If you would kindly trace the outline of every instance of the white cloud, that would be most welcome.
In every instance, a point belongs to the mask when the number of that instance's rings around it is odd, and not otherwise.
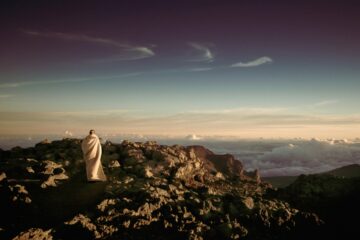
[[[264,56],[252,61],[243,63],[244,62],[239,62],[231,65],[230,67],[254,67],[262,65],[268,63],[272,63],[273,61],[270,57]]]
[[[64,132],[64,136],[67,137],[72,137],[73,135],[73,133],[71,131],[67,130]]]
[[[200,72],[213,70],[213,68],[208,67],[205,67],[201,68],[192,68],[186,71],[191,72]]]
[[[200,137],[195,134],[191,134],[187,136],[186,135],[185,139],[194,141],[201,140],[202,140],[202,137]]]
[[[39,37],[56,38],[65,40],[76,41],[88,42],[102,44],[109,45],[117,47],[128,47],[128,45],[120,43],[120,42],[110,39],[94,37],[86,36],[88,35],[76,34],[67,33],[55,32],[42,32],[30,30],[23,30],[22,32],[28,35]]]
[[[313,139],[294,142],[284,146],[277,147],[255,158],[256,159],[246,160],[246,168],[259,169],[263,176],[280,176],[316,173],[328,171],[342,166],[356,163],[360,165],[360,145],[357,143],[353,143],[346,140],[323,140]]]
[[[240,107],[238,108],[219,109],[209,110],[195,110],[189,111],[186,113],[195,114],[242,114],[246,115],[261,114],[271,114],[285,112],[289,109],[281,107]]]
[[[210,62],[214,61],[215,56],[214,55],[210,49],[209,47],[204,44],[197,43],[193,42],[191,42],[187,44],[195,49],[198,53],[198,56],[195,57],[189,60],[189,61],[196,62]]]
[[[32,85],[52,84],[67,83],[83,82],[87,81],[106,80],[114,79],[119,78],[123,78],[141,75],[143,73],[139,72],[133,72],[135,73],[130,73],[118,75],[110,76],[91,77],[75,78],[64,79],[50,80],[28,81],[13,82],[1,83],[0,84],[0,89],[3,88],[14,88]],[[5,95],[10,97],[12,95]]]
[[[65,129],[72,129],[76,128],[78,132],[84,132],[92,128],[100,128],[113,133],[120,132],[125,133],[148,134],[162,134],[165,128],[168,134],[180,136],[184,137],[184,133],[195,133],[202,136],[209,135],[236,136],[245,138],[262,137],[303,137],[307,138],[315,136],[320,137],[352,138],[360,136],[360,116],[352,115],[326,116],[328,115],[301,115],[291,114],[288,110],[280,108],[241,108],[239,109],[233,109],[185,112],[166,115],[139,109],[130,111],[104,111],[100,109],[94,109],[94,111],[80,112],[67,112],[63,113],[55,112],[0,112],[0,132],[9,134],[22,133],[52,132],[54,131],[61,132]]]
[[[86,35],[56,32],[43,32],[28,30],[23,30],[22,32],[28,35],[36,37],[56,38],[68,41],[73,41],[86,42],[96,44],[111,46],[117,48],[118,54],[114,56],[107,58],[92,61],[95,62],[105,62],[116,61],[135,60],[147,58],[155,56],[153,49],[152,51],[152,46],[139,46],[127,44],[112,39],[104,38],[94,37]]]
[[[15,88],[23,86],[31,85],[46,84],[67,83],[65,82],[78,82],[87,81],[90,79],[86,78],[81,78],[77,79],[65,79],[55,80],[51,80],[45,81],[47,80],[41,81],[28,81],[8,83],[4,83],[0,84],[0,88]]]
[[[315,107],[319,107],[326,106],[338,103],[340,101],[336,100],[326,100],[318,102],[313,105]]]

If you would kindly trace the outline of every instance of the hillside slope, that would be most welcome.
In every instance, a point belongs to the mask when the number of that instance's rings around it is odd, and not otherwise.
[[[268,184],[262,183],[257,172],[247,173],[240,162],[230,155],[217,155],[200,146],[183,147],[178,145],[170,146],[159,145],[155,142],[137,143],[125,141],[120,144],[108,142],[103,145],[103,164],[109,181],[105,183],[86,183],[85,169],[80,148],[80,139],[65,139],[61,141],[44,141],[31,148],[24,149],[17,147],[9,151],[0,151],[0,211],[4,213],[0,219],[0,239],[7,239],[100,239],[271,239],[294,239],[306,236],[314,236],[317,230],[321,230],[322,222],[315,214],[297,210],[285,201],[274,198],[267,198],[264,194],[272,187]]]

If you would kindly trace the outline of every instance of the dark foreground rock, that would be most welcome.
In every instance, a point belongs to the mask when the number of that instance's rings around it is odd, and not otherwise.
[[[314,212],[323,219],[326,224],[324,226],[322,237],[329,239],[350,239],[360,234],[360,230],[358,227],[358,221],[356,220],[360,214],[360,177],[347,177],[332,175],[333,171],[326,174],[300,175],[295,182],[285,188],[274,191],[270,190],[268,195],[288,202],[293,206],[304,211]]]
[[[261,182],[258,172],[246,172],[241,163],[230,155],[218,155],[201,146],[184,147],[179,145],[169,146],[159,145],[155,142],[135,143],[125,141],[118,145],[108,142],[103,145],[103,163],[109,182],[86,183],[84,163],[81,156],[80,139],[65,139],[60,141],[38,143],[35,147],[26,149],[16,148],[9,151],[2,151],[0,162],[0,209],[2,213],[0,221],[0,239],[172,239],[300,239],[304,237],[311,237],[322,229],[323,222],[316,214],[296,209],[286,201],[266,194],[272,186]]]

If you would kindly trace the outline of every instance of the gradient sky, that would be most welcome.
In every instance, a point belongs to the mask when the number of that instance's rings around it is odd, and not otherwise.
[[[183,1],[46,1],[5,1],[0,2],[0,134],[32,134],[61,133],[67,130],[77,133],[86,132],[90,127],[104,133],[160,134],[184,136],[190,134],[247,137],[322,137],[351,138],[360,136],[360,58],[360,5],[351,1]]]

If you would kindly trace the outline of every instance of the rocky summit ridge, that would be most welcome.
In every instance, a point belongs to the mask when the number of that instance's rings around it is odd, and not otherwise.
[[[292,239],[304,237],[320,227],[323,223],[316,214],[298,210],[285,201],[274,197],[269,197],[268,190],[272,188],[270,184],[262,182],[258,171],[247,172],[239,160],[228,154],[218,155],[201,146],[160,145],[151,141],[142,143],[125,141],[119,144],[107,142],[103,145],[102,163],[108,178],[108,182],[86,183],[85,168],[80,147],[81,139],[65,139],[57,141],[44,141],[30,148],[16,147],[8,151],[0,151],[0,239],[181,239]]]

